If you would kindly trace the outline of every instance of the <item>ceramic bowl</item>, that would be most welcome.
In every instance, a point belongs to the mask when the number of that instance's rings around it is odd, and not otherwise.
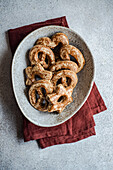
[[[73,116],[83,105],[89,95],[92,88],[94,77],[94,62],[93,57],[88,47],[82,38],[74,31],[68,28],[63,27],[59,26],[47,26],[41,28],[34,31],[24,38],[20,44],[19,45],[14,55],[13,61],[12,64],[12,78],[13,88],[16,100],[20,109],[26,118],[33,123],[40,126],[47,127],[58,125],[64,122]],[[35,43],[38,38],[46,36],[50,37],[57,32],[62,32],[66,34],[68,36],[70,44],[73,45],[79,49],[82,53],[85,59],[85,65],[82,71],[81,71],[77,74],[78,78],[78,82],[73,92],[73,102],[67,106],[63,112],[59,114],[44,112],[39,111],[32,107],[28,99],[27,91],[25,83],[25,77],[24,70],[28,65],[29,61],[28,54],[29,50],[33,47]]]

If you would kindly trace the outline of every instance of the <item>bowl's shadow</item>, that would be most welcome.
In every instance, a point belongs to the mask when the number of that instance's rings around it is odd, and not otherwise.
[[[9,124],[14,128],[11,129],[15,129],[16,127],[17,133],[17,139],[20,143],[20,140],[23,140],[23,120],[21,111],[20,111],[15,99],[13,92],[12,84],[11,79],[11,72],[12,56],[9,44],[8,35],[7,31],[5,34],[7,45],[6,53],[5,51],[2,55],[2,59],[0,65],[0,83],[0,96],[2,104],[4,115],[4,120],[8,120]],[[3,125],[5,123],[4,121]]]

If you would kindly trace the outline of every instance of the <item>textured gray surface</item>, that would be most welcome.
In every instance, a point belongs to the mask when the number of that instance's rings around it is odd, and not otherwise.
[[[113,168],[113,94],[113,55],[112,51],[113,49],[113,1],[107,0],[96,1],[80,0],[67,0],[47,1],[27,0],[26,2],[16,0],[7,1],[0,0],[0,74],[0,131],[0,170],[21,170],[25,169],[30,170],[34,169],[45,170],[58,170],[60,169],[71,170],[75,169],[80,170],[112,170]],[[95,80],[101,94],[107,106],[108,110],[94,116],[96,124],[96,131],[97,135],[86,139],[76,143],[50,147],[43,150],[39,148],[36,141],[24,143],[22,133],[22,115],[15,101],[12,90],[10,77],[11,55],[6,31],[9,29],[44,20],[51,18],[63,16],[66,15],[70,27],[82,36],[90,48],[95,60],[96,66],[96,76]]]

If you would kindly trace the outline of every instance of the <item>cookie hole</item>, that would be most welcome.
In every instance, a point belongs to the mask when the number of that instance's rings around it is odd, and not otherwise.
[[[71,70],[67,68],[62,68],[54,71],[56,71],[56,72],[64,70]]]
[[[68,86],[71,84],[71,79],[68,77],[66,77],[66,82]]]
[[[53,50],[53,52],[59,54],[60,48],[62,47],[62,43],[60,42]],[[56,43],[57,43],[57,42],[56,41]]]
[[[35,75],[35,80],[37,81],[41,79],[38,75]]]
[[[56,63],[59,59],[61,62],[61,60],[60,56],[57,56],[57,53],[53,53],[55,54],[55,61]]]
[[[70,56],[70,60],[74,62],[78,65],[78,62],[72,55],[68,55]]]
[[[40,105],[41,105],[42,109],[43,108],[48,106],[48,101],[45,99],[43,99]]]
[[[37,57],[41,60],[43,52],[39,52],[37,55]]]
[[[38,92],[35,90],[35,92],[36,102],[36,104],[39,98]]]
[[[44,99],[41,104],[43,107],[45,106],[46,102],[46,100]]]
[[[47,54],[45,60],[46,64],[48,64],[49,63]]]
[[[59,52],[60,54],[60,48],[62,47],[62,43],[60,42],[53,50],[54,55],[55,53],[55,61],[56,63],[59,58],[61,60],[60,56]]]
[[[66,101],[66,96],[61,96],[58,100],[57,102],[63,103],[64,101],[65,99]]]
[[[56,84],[56,85],[61,84],[62,84],[61,80],[63,79],[62,78],[58,79],[57,83]]]
[[[45,88],[42,87],[41,89],[43,96],[46,96],[46,92]]]

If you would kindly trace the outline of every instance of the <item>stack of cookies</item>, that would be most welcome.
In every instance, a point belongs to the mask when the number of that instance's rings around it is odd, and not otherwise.
[[[75,47],[71,45],[69,45],[69,41],[67,36],[63,33],[57,33],[52,36],[52,38],[47,37],[43,37],[39,39],[36,41],[36,45],[32,47],[29,53],[29,58],[31,65],[32,66],[28,66],[25,70],[27,78],[26,81],[26,85],[30,87],[29,90],[29,100],[32,106],[36,109],[40,111],[45,111],[52,112],[56,111],[60,114],[65,108],[65,107],[73,101],[72,96],[73,89],[74,89],[78,81],[77,75],[78,71],[79,73],[83,67],[85,63],[85,60],[80,50]],[[75,59],[73,60],[75,61],[71,61],[70,57]],[[40,77],[40,80],[37,80],[37,76]]]

